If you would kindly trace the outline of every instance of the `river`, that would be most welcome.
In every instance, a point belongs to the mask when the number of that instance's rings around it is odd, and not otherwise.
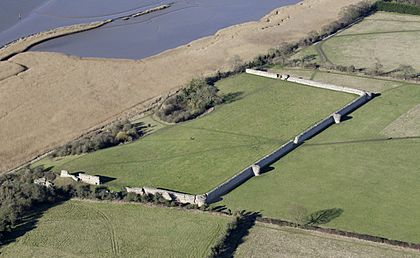
[[[300,0],[175,0],[171,1],[143,0],[73,0],[69,1],[61,0],[49,0],[8,29],[0,32],[0,44],[4,44],[22,36],[61,26],[115,18],[152,8],[164,4],[172,4],[170,8],[127,20],[118,20],[100,28],[51,40],[33,47],[30,51],[43,51],[56,52],[85,57],[139,59],[154,55],[166,50],[174,48],[205,36],[211,35],[223,28],[237,24],[259,19],[275,8],[300,2]],[[1,8],[4,3],[0,3]]]

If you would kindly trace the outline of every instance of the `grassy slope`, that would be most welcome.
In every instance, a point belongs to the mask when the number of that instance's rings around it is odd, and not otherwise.
[[[308,55],[317,54],[316,48],[321,46],[328,59],[333,63],[337,65],[353,65],[357,68],[372,68],[378,59],[384,66],[384,70],[389,71],[396,68],[401,64],[411,65],[418,70],[420,70],[420,62],[418,58],[413,58],[413,54],[419,53],[420,49],[417,43],[420,36],[420,16],[406,15],[391,13],[378,12],[356,25],[342,32],[317,46],[310,46],[293,57],[298,58]]]
[[[129,257],[205,257],[209,254],[211,248],[225,232],[227,225],[231,219],[226,217],[155,207],[147,207],[140,205],[101,203],[89,203],[81,201],[70,201],[50,209],[38,221],[36,228],[19,238],[14,242],[0,249],[0,257],[112,257],[116,256]]]
[[[238,249],[235,254],[235,257],[322,257],[416,257],[420,257],[420,253],[415,251],[407,250],[369,242],[351,239],[332,236],[324,234],[315,233],[297,229],[258,224],[250,230],[250,234],[245,238],[245,242]]]
[[[224,94],[240,92],[240,99],[228,104],[217,107],[215,111],[199,119],[178,125],[166,127],[149,136],[132,144],[117,147],[82,156],[78,158],[69,157],[67,163],[65,158],[56,164],[47,161],[47,166],[55,164],[54,171],[62,168],[72,171],[82,170],[90,174],[97,174],[117,178],[109,183],[110,187],[137,186],[153,186],[194,193],[202,193],[214,187],[253,162],[293,137],[304,129],[315,123],[354,98],[350,95],[312,88],[249,75],[242,75],[221,81],[218,85]]]
[[[398,139],[388,140],[381,132],[386,126],[420,102],[420,86],[405,84],[406,85],[382,91],[382,95],[351,115],[352,119],[330,128],[281,160],[274,165],[275,169],[262,177],[252,179],[245,185],[235,190],[225,197],[223,203],[232,209],[242,209],[260,211],[266,216],[293,220],[293,216],[288,212],[290,207],[297,204],[304,206],[311,212],[323,209],[342,208],[345,212],[326,226],[408,241],[420,242],[419,222],[420,206],[418,199],[420,192],[420,160],[418,156],[420,149],[420,139]]]

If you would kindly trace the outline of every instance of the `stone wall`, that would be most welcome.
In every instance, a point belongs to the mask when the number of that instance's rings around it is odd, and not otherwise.
[[[83,173],[79,173],[78,177],[82,182],[93,185],[100,185],[101,183],[100,178],[99,176],[95,176],[89,175]]]
[[[308,86],[320,88],[325,89],[352,94],[355,94],[361,96],[366,94],[366,92],[362,90],[340,86],[319,82],[293,77],[289,77],[288,76],[287,81],[305,85]]]
[[[69,172],[65,170],[61,170],[60,177],[66,178],[70,178],[77,182],[78,181],[80,180],[75,176],[71,174],[69,174]]]
[[[69,178],[70,178],[77,182],[80,181],[84,182],[85,183],[95,185],[99,185],[101,184],[100,177],[98,176],[93,176],[82,173],[80,173],[76,176],[72,174],[65,170],[61,170],[60,177]]]
[[[223,196],[254,176],[260,175],[260,169],[264,169],[278,160],[293,150],[306,141],[335,123],[340,123],[342,117],[357,109],[366,103],[372,98],[372,94],[361,90],[344,87],[291,77],[288,75],[281,75],[247,68],[246,73],[271,78],[285,80],[296,83],[319,88],[359,95],[359,97],[345,106],[314,125],[310,127],[290,141],[283,145],[273,152],[267,155],[220,185],[216,187],[209,192],[205,194],[206,198],[206,203],[210,203],[218,201]]]
[[[206,201],[206,203],[210,203],[215,202],[219,200],[221,196],[229,192],[237,187],[255,175],[252,169],[252,166],[249,166],[242,171],[223,183],[205,194],[207,196]]]
[[[147,195],[151,194],[152,195],[161,194],[164,199],[171,201],[175,201],[179,203],[186,204],[194,204],[200,206],[206,204],[206,196],[204,195],[194,195],[183,193],[162,189],[149,187],[135,188],[126,187],[126,191],[129,193],[131,192],[136,194],[143,195]]]
[[[252,69],[246,69],[246,73],[250,74],[264,77],[269,78],[276,79],[280,79],[281,75],[276,73],[272,73],[264,71]]]
[[[270,165],[293,150],[298,146],[292,142],[294,141],[289,141],[273,152],[267,155],[255,163],[262,168],[264,168]]]

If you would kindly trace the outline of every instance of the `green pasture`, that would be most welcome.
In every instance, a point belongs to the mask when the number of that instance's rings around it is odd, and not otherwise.
[[[46,159],[36,164],[43,164],[47,167],[52,166],[54,171],[65,169],[71,172],[83,171],[89,174],[107,176],[112,180],[107,183],[114,190],[126,186],[152,186],[192,193],[204,193],[221,183],[292,138],[299,133],[352,100],[354,96],[255,76],[243,74],[220,81],[217,85],[222,94],[230,99],[229,103],[218,106],[213,112],[192,121],[176,125],[169,125],[133,143],[99,151],[85,155],[68,157],[51,160]]]
[[[260,211],[264,216],[292,220],[296,220],[294,209],[306,210],[307,215],[320,210],[335,209],[342,209],[342,214],[329,222],[325,226],[395,239],[420,243],[420,204],[418,200],[420,193],[420,131],[413,135],[414,130],[419,130],[420,114],[413,114],[420,103],[420,85],[402,84],[382,90],[381,95],[353,113],[341,124],[333,126],[309,141],[273,165],[273,170],[260,177],[254,178],[224,197],[224,200],[216,205],[224,205],[233,210],[241,210]],[[383,130],[410,111],[412,119],[418,119],[398,128],[402,130],[410,130],[411,137],[398,137],[405,132],[396,131],[395,136],[383,133]],[[366,85],[372,80],[367,79]],[[385,86],[390,81],[384,81]]]
[[[357,68],[373,68],[377,62],[383,65],[384,72],[392,72],[401,65],[410,65],[420,71],[420,58],[415,58],[416,55],[420,54],[420,44],[417,42],[420,37],[420,16],[398,14],[394,13],[378,12],[373,15],[366,18],[361,22],[323,42],[309,47],[295,55],[294,58],[301,58],[307,56],[311,56],[317,62],[348,66],[353,65]]]
[[[0,248],[0,257],[14,257],[18,258],[31,257],[183,257],[207,257],[210,253],[211,249],[225,233],[231,218],[227,217],[181,210],[157,207],[149,207],[141,205],[126,204],[99,203],[80,201],[68,201],[63,204],[51,208],[27,224],[35,223],[34,229],[24,234],[11,243]]]

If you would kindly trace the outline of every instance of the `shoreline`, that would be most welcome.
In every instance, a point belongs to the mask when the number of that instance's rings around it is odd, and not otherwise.
[[[10,42],[0,47],[0,61],[5,61],[9,59],[15,55],[25,52],[29,50],[33,47],[44,42],[54,39],[78,33],[91,30],[96,29],[120,19],[124,20],[148,14],[169,8],[171,7],[171,5],[165,4],[153,8],[127,15],[110,19],[98,21],[87,23],[76,24],[62,27],[58,27],[53,29],[25,36]]]

